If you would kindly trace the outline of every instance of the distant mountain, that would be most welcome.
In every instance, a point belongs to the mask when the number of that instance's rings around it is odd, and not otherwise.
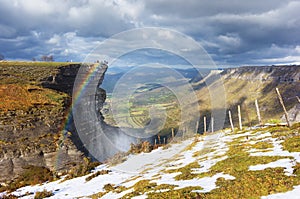
[[[107,93],[112,93],[115,86],[118,81],[125,73],[129,72],[135,67],[112,67],[108,69],[104,79],[103,83],[101,87],[106,90]],[[209,73],[211,69],[202,69],[198,70],[194,68],[190,68],[184,69],[172,68],[189,81],[199,81],[204,77],[209,74]],[[148,74],[152,74],[159,75],[158,70],[164,77],[168,77],[168,73],[170,69],[165,68],[151,67],[146,67],[148,68],[143,68],[143,73],[146,75],[141,78],[147,78]],[[140,77],[136,77],[137,79],[132,81],[138,81],[139,79],[138,78]]]

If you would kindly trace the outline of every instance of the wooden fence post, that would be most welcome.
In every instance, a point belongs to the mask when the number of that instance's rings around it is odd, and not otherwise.
[[[158,136],[158,144],[162,144],[161,143],[160,135],[156,135]]]
[[[211,117],[211,129],[212,129],[211,131],[213,134],[214,130],[214,119],[215,118]]]
[[[205,115],[203,119],[204,121],[204,135],[206,132],[206,117]]]
[[[239,129],[242,130],[242,125],[241,112],[240,105],[238,105],[238,113],[239,125]]]
[[[297,99],[300,104],[300,99],[297,95],[296,97]]]
[[[174,139],[174,128],[172,128],[172,139]]]
[[[280,104],[281,104],[284,111],[285,116],[287,123],[288,126],[290,127],[291,126],[289,120],[288,114],[286,109],[281,95],[278,88],[276,86],[276,91],[278,96],[279,102],[280,100]]]
[[[256,99],[255,101],[256,111],[258,119],[259,125],[263,124],[262,123],[260,112],[258,104],[258,100]]]
[[[231,114],[231,113],[230,109],[228,112],[229,118],[230,123],[232,132],[234,132],[234,128]]]
[[[199,123],[199,121],[197,121],[196,126],[196,135],[198,133]]]

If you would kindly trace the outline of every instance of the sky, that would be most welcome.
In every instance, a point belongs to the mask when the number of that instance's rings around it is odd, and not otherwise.
[[[91,51],[105,40],[118,33],[136,28],[153,27],[165,28],[180,32],[192,38],[203,47],[218,66],[266,65],[287,64],[295,64],[300,63],[300,0],[253,0],[249,1],[231,0],[139,0],[6,0],[0,0],[0,53],[8,60],[25,60],[40,59],[42,55],[53,55],[55,61],[82,61]],[[140,59],[146,57],[141,55]]]

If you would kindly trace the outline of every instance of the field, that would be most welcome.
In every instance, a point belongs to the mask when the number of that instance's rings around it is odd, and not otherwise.
[[[133,95],[129,103],[130,120],[127,118],[125,112],[120,112],[119,111],[117,115],[113,115],[111,109],[111,94],[107,95],[106,103],[104,105],[103,111],[105,119],[105,122],[112,125],[116,125],[115,119],[124,123],[118,123],[118,126],[126,127],[131,128],[144,128],[150,121],[149,109],[150,109],[154,106],[160,110],[165,111],[166,115],[166,122],[160,134],[163,135],[170,132],[172,128],[176,129],[178,127],[180,119],[180,107],[178,102],[175,96],[171,91],[164,87],[160,87],[158,88],[154,85],[148,85],[148,87],[144,87],[136,91]],[[125,103],[124,105],[120,105],[121,109],[127,105]]]

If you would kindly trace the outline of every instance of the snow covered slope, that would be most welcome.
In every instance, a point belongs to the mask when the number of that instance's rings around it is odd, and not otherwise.
[[[34,198],[35,192],[50,191],[54,194],[49,198],[158,198],[264,198],[299,198],[300,192],[300,147],[299,126],[292,129],[285,127],[269,127],[267,128],[254,128],[232,133],[228,130],[221,131],[217,133],[200,136],[178,143],[171,144],[169,147],[159,148],[149,153],[130,155],[126,161],[116,166],[100,165],[89,175],[64,181],[62,180],[45,183],[41,185],[23,187],[10,194],[25,198]],[[99,171],[106,171],[108,172],[101,175]],[[90,176],[90,180],[85,179]]]

